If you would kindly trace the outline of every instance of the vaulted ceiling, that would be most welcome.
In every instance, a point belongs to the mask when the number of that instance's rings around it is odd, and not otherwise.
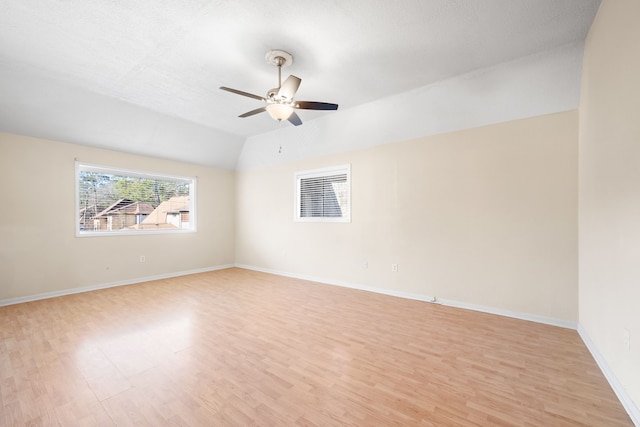
[[[296,98],[340,104],[338,112],[300,111],[299,115],[305,123],[326,115],[338,115],[348,109],[475,70],[584,40],[599,5],[599,0],[349,0],[288,0],[272,2],[249,0],[136,0],[3,0],[0,21],[0,130],[229,168],[233,168],[246,138],[280,129],[290,123],[278,123],[265,114],[240,119],[237,115],[261,106],[260,101],[221,91],[218,86],[226,86],[261,95],[277,85],[277,70],[264,59],[270,49],[283,49],[293,54],[293,64],[283,70],[283,78],[292,73],[303,79]]]

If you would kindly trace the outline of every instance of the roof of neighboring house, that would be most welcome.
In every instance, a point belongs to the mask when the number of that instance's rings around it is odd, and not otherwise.
[[[141,224],[143,227],[149,225],[163,224],[167,223],[166,218],[168,213],[189,212],[189,196],[177,196],[171,198],[168,200],[163,202],[145,218]]]
[[[80,217],[82,217],[86,214],[88,214],[92,217],[97,213],[98,209],[105,210],[101,207],[97,207],[96,205],[90,205],[79,209],[79,213]]]
[[[147,215],[153,212],[154,210],[153,206],[147,202],[135,202],[131,200],[127,199],[120,199],[99,213],[96,217],[107,216],[120,214],[131,215],[135,215],[142,214]]]

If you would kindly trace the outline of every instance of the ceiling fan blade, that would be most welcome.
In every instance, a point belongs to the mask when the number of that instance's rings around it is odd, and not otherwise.
[[[257,95],[234,89],[222,86],[221,85],[220,89],[226,91],[240,95],[259,100],[264,101],[266,101],[265,98]]]
[[[301,79],[291,74],[282,84],[279,90],[277,96],[284,97],[288,99],[293,99],[293,98],[299,87],[301,82]]]
[[[302,122],[299,116],[294,112],[291,112],[293,113],[289,116],[288,121],[292,123],[293,125],[298,126],[302,124]]]
[[[303,101],[294,102],[294,108],[302,109],[317,110],[338,110],[338,104],[328,103],[323,102]]]
[[[266,107],[260,107],[260,108],[253,110],[250,111],[238,116],[239,117],[244,118],[266,111]]]

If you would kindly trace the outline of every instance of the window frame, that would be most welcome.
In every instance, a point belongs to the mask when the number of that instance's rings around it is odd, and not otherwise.
[[[131,236],[157,234],[174,234],[193,233],[197,232],[196,200],[197,180],[197,176],[184,176],[123,168],[104,165],[75,160],[75,204],[74,208],[75,224],[75,237],[82,237],[109,236]],[[96,172],[111,175],[119,175],[133,178],[152,179],[170,182],[183,183],[188,182],[189,188],[189,204],[190,228],[166,229],[141,229],[137,230],[97,231],[93,230],[87,231],[80,229],[80,175],[81,171]]]
[[[313,223],[325,222],[332,223],[350,223],[352,207],[351,198],[351,164],[341,165],[321,168],[295,172],[294,175],[294,222]],[[332,176],[346,174],[347,202],[347,214],[339,217],[318,216],[304,217],[300,216],[301,210],[301,180],[307,178],[315,178]]]

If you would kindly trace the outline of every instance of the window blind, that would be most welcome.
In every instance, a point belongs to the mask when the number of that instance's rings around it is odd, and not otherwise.
[[[296,219],[302,221],[333,221],[346,222],[350,221],[349,167],[340,167],[338,168],[331,168],[315,171],[300,172],[296,174],[297,190]]]

